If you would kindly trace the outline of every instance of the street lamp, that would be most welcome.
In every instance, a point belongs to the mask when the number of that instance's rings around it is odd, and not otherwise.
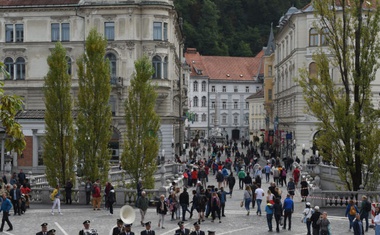
[[[307,170],[306,169],[305,164],[306,163],[305,156],[306,155],[305,144],[302,144],[302,153],[303,157],[302,161],[303,167],[303,171]]]
[[[316,155],[316,159],[314,160],[316,160],[316,164],[319,164],[320,160],[319,162],[319,152],[320,151],[316,150],[315,155]]]
[[[162,150],[161,163],[164,164],[165,164],[165,150],[164,149]]]

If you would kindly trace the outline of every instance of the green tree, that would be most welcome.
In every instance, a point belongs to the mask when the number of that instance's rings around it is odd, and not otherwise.
[[[145,188],[154,188],[154,180],[153,175],[156,170],[156,163],[159,147],[159,143],[157,134],[160,124],[160,119],[158,115],[155,111],[155,107],[157,94],[154,87],[151,83],[151,78],[154,72],[151,63],[146,55],[135,62],[135,72],[128,91],[128,97],[125,102],[125,110],[126,132],[124,146],[124,150],[122,156],[122,166],[131,177],[135,185],[141,177]]]
[[[325,35],[329,50],[328,55],[321,50],[315,54],[314,59],[317,65],[317,72],[316,77],[304,71],[300,82],[309,111],[313,115],[320,121],[318,126],[321,131],[316,143],[324,159],[333,162],[337,165],[340,178],[345,183],[348,190],[358,190],[361,184],[368,189],[376,188],[379,177],[379,154],[380,134],[378,126],[379,118],[379,111],[375,109],[371,101],[372,99],[371,85],[375,78],[379,63],[379,23],[380,10],[379,6],[363,5],[364,0],[344,1],[339,1],[339,5],[331,5],[332,1],[328,0],[313,1],[315,14],[318,19],[320,32]],[[334,67],[334,71],[338,71],[338,76],[331,77],[330,66]]]
[[[44,143],[43,159],[46,170],[47,179],[50,185],[54,185],[57,183],[64,183],[69,179],[75,177],[74,166],[76,159],[74,144],[74,134],[72,111],[72,99],[70,94],[71,86],[71,77],[68,73],[68,66],[66,58],[66,50],[59,41],[47,60],[49,67],[48,75],[44,79],[44,94],[46,110],[45,115],[46,133]]]
[[[94,181],[99,178],[104,183],[108,176],[110,153],[108,147],[108,143],[111,138],[111,126],[112,116],[111,109],[109,105],[109,100],[111,89],[110,78],[109,61],[105,59],[105,55],[107,42],[95,29],[91,29],[86,41],[85,54],[77,61],[78,71],[79,87],[77,105],[78,111],[77,122],[76,122],[78,130],[76,144],[79,160],[83,165],[83,172],[84,176],[89,178]]]
[[[22,127],[15,119],[18,112],[22,110],[23,103],[22,98],[16,95],[5,95],[3,87],[4,83],[0,81],[0,115],[1,125],[5,130],[6,135],[11,138],[6,138],[5,145],[6,150],[13,150],[20,155],[25,148],[26,144],[24,135],[22,131]],[[9,77],[9,73],[5,69],[4,63],[0,62],[0,73],[4,74],[5,77]]]

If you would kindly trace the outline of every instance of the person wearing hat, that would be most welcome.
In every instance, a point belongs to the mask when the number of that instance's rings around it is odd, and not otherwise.
[[[52,229],[48,231],[47,235],[55,235],[56,230],[54,229]]]
[[[208,230],[208,235],[216,235],[216,232],[214,231]]]
[[[113,230],[112,235],[118,235],[122,234],[123,230],[123,224],[124,224],[122,220],[121,219],[117,219],[117,226],[113,228]]]
[[[311,225],[311,221],[310,219],[313,213],[313,210],[312,210],[310,202],[306,202],[304,212],[303,210],[303,215],[302,222],[306,224],[307,230],[307,235],[311,235],[311,229],[310,231]]]
[[[179,229],[175,230],[175,235],[188,235],[190,234],[190,230],[184,227],[184,223],[185,222],[181,221],[179,222],[178,223]]]
[[[121,233],[121,235],[134,235],[134,232],[131,232],[131,228],[132,224],[124,224],[124,233]]]
[[[92,234],[92,230],[90,228],[90,220],[85,220],[83,223],[84,229],[80,230],[79,235],[83,235]]]
[[[205,232],[200,230],[200,223],[198,222],[196,222],[193,224],[194,226],[195,231],[191,232],[190,235],[205,235]]]
[[[244,186],[244,180],[246,176],[246,172],[245,174],[244,168],[241,168],[239,172],[238,171],[239,185],[239,189],[240,189],[242,190]]]
[[[48,234],[48,230],[47,229],[48,223],[42,223],[41,226],[41,231],[35,234],[38,235],[47,235]]]
[[[155,231],[151,230],[151,223],[150,221],[145,223],[146,230],[141,231],[141,235],[155,235]]]
[[[310,220],[312,224],[312,229],[313,233],[311,234],[315,235],[319,235],[320,225],[318,224],[317,223],[320,218],[321,214],[319,210],[319,206],[315,206],[314,209],[314,213],[312,213]]]

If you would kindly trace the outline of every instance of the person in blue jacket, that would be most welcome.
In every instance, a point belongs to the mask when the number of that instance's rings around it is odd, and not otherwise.
[[[12,207],[12,205],[11,201],[7,198],[6,193],[3,193],[2,196],[2,202],[0,210],[0,213],[2,210],[3,214],[2,221],[0,229],[0,232],[3,232],[4,224],[6,221],[10,229],[6,230],[7,231],[11,231],[13,230],[13,226],[11,222],[9,220],[9,214]]]

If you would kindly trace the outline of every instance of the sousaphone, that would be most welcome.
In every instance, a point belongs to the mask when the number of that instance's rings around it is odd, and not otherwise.
[[[134,208],[128,205],[124,205],[120,210],[120,219],[122,220],[124,224],[133,224],[133,221],[134,223],[136,217],[135,213]],[[113,226],[109,234],[110,235],[112,235],[113,231],[113,229],[117,226]]]

